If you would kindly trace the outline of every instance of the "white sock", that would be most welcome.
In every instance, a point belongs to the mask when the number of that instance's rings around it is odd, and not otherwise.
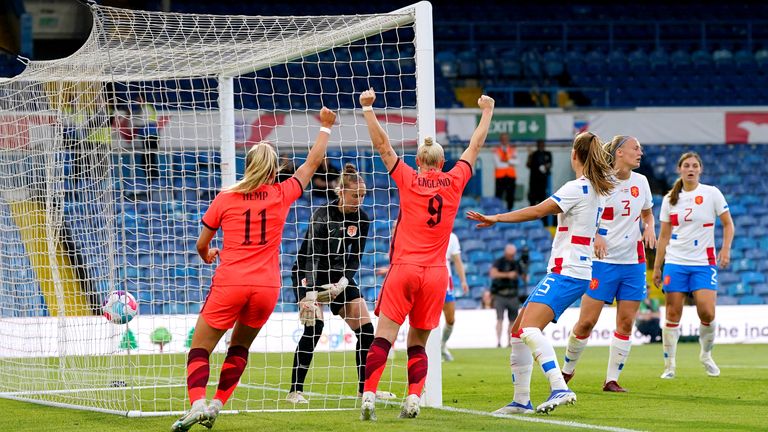
[[[711,353],[713,349],[716,330],[716,325],[714,321],[706,325],[704,323],[700,324],[699,333],[699,341],[701,346],[700,357],[705,358],[711,358]]]
[[[564,364],[562,369],[563,373],[571,374],[574,372],[577,363],[589,340],[588,336],[584,339],[577,337],[572,331],[568,340],[566,352],[564,359]]]
[[[544,373],[550,381],[551,390],[567,390],[568,388],[565,382],[558,364],[555,352],[552,345],[546,337],[544,337],[540,329],[528,327],[523,329],[522,340],[528,347],[534,355],[534,359],[539,363]]]
[[[606,382],[613,381],[618,381],[621,372],[629,356],[631,346],[631,342],[628,337],[629,336],[622,335],[618,337],[619,333],[615,332],[612,338],[609,350],[609,358],[606,377]]]
[[[519,337],[511,337],[511,345],[510,363],[514,390],[514,401],[520,404],[525,405],[530,402],[530,384],[533,366],[533,357],[529,348]]]
[[[446,343],[450,337],[452,333],[453,329],[453,325],[445,324],[444,328],[443,329],[441,347],[443,349],[445,349]]]
[[[667,322],[662,330],[662,335],[665,369],[673,369],[676,367],[675,358],[677,345],[680,335],[679,323],[671,322]]]

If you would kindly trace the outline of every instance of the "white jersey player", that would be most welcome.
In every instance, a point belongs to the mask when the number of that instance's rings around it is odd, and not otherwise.
[[[441,351],[443,360],[448,361],[453,361],[453,356],[447,348],[446,344],[452,333],[455,322],[455,301],[454,290],[451,267],[451,261],[455,267],[461,283],[460,291],[464,294],[468,292],[468,287],[465,270],[461,256],[461,246],[458,238],[455,233],[450,233],[450,237],[448,247],[446,251],[446,262],[449,278],[449,284],[447,288],[443,311],[445,319],[441,342]]]
[[[547,400],[537,407],[535,411],[548,413],[560,405],[575,403],[576,395],[568,387],[563,377],[551,342],[541,333],[550,321],[555,322],[565,309],[583,295],[590,283],[592,268],[592,244],[597,228],[597,224],[605,199],[615,185],[611,175],[612,171],[599,138],[589,131],[578,135],[574,140],[571,156],[571,165],[576,174],[577,179],[567,183],[548,199],[538,205],[494,216],[487,216],[474,212],[468,212],[467,217],[480,222],[479,227],[487,227],[499,222],[520,222],[538,219],[548,215],[558,214],[558,228],[554,240],[547,274],[528,298],[511,328],[511,351],[510,361],[513,377],[514,397],[512,402],[498,410],[497,413],[533,413],[533,408],[530,399],[530,381],[534,356],[550,383],[551,392]]]
[[[675,377],[675,365],[676,348],[680,333],[679,325],[684,299],[689,294],[693,295],[701,323],[699,328],[700,360],[709,376],[719,376],[720,371],[711,356],[716,330],[714,321],[717,290],[717,262],[723,269],[729,265],[731,246],[735,229],[725,198],[716,187],[699,183],[703,165],[698,153],[690,152],[682,155],[677,164],[680,176],[669,193],[664,197],[660,214],[661,229],[655,262],[653,279],[656,286],[663,286],[666,302],[666,322],[662,332],[665,368],[661,378],[670,379]],[[723,242],[720,253],[716,255],[714,231],[718,217],[723,225]]]
[[[640,144],[636,138],[629,136],[616,136],[604,148],[612,157],[618,183],[607,200],[601,219],[595,243],[596,255],[605,255],[593,262],[591,283],[589,289],[582,298],[580,316],[570,335],[563,368],[563,375],[567,383],[573,377],[576,365],[605,304],[611,304],[616,300],[618,304],[615,332],[611,341],[606,379],[603,386],[603,391],[620,392],[627,391],[618,384],[618,379],[630,352],[631,344],[630,339],[633,323],[641,301],[647,297],[645,247],[654,248],[656,243],[651,191],[646,177],[631,170],[639,167],[643,152]],[[639,229],[641,219],[643,230]]]

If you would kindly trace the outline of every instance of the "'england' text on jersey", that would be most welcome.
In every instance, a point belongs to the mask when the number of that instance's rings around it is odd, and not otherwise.
[[[428,188],[445,187],[450,187],[451,183],[451,179],[447,177],[445,178],[429,178],[417,177],[417,181],[419,186]]]

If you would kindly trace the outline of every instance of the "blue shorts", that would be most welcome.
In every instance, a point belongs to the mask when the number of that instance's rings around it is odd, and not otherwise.
[[[690,293],[702,289],[717,290],[717,276],[718,272],[716,266],[712,265],[689,265],[665,264],[663,270],[663,292],[675,292]]]
[[[445,301],[445,303],[454,302],[455,302],[455,298],[453,294],[453,290],[451,289],[446,292]]]
[[[527,306],[529,302],[545,304],[553,310],[554,314],[552,322],[556,323],[560,316],[566,309],[583,295],[590,285],[590,281],[571,277],[553,273],[548,273],[539,283],[534,291],[529,296],[523,305],[523,307]]]
[[[449,277],[449,283],[446,294],[444,303],[454,302],[456,301],[455,297],[453,293],[454,289],[453,279]]]
[[[591,298],[610,304],[615,300],[643,301],[647,295],[646,268],[646,263],[628,264],[613,264],[596,261],[592,262],[592,282],[589,289],[586,293]]]

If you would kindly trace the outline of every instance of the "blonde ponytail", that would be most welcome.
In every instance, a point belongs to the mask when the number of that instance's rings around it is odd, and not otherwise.
[[[585,132],[578,135],[574,140],[573,148],[577,156],[584,166],[583,174],[592,184],[598,194],[603,195],[608,195],[615,185],[615,181],[612,177],[615,172],[610,163],[611,156],[604,150],[604,146],[597,135],[590,132]]]
[[[253,191],[265,184],[273,182],[279,171],[278,157],[274,148],[268,143],[264,142],[260,142],[249,149],[246,158],[246,166],[244,175],[242,179],[229,187],[226,190],[239,193],[248,193]]]

